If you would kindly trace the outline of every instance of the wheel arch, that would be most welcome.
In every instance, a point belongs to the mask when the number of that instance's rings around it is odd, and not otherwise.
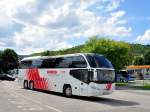
[[[72,88],[70,84],[64,84],[63,87],[63,92],[64,94],[64,90],[68,87],[71,87]]]

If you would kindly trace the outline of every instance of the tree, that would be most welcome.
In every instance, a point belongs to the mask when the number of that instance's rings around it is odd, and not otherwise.
[[[126,65],[128,65],[131,59],[130,50],[130,45],[124,42],[118,42],[108,39],[101,38],[97,37],[93,37],[89,39],[85,44],[84,48],[81,50],[84,52],[89,52],[93,53],[102,54],[106,57],[111,61],[115,68],[116,69],[121,69]]]
[[[50,52],[51,51],[46,50],[48,51],[44,51],[42,54],[42,56],[49,56]]]
[[[144,55],[145,63],[146,65],[150,65],[150,51],[148,52]]]
[[[10,49],[6,49],[2,52],[2,56],[0,57],[2,57],[2,61],[3,65],[2,68],[4,72],[6,72],[11,69],[17,68],[18,64],[18,56],[16,52],[14,50]]]
[[[145,61],[144,63],[144,57],[138,57],[140,56],[134,58],[134,65],[144,65]]]

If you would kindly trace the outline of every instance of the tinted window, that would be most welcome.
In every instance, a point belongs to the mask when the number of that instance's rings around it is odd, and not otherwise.
[[[56,66],[54,67],[59,68],[69,68],[72,62],[72,57],[64,57],[60,58],[56,58],[56,62],[55,60]]]
[[[29,61],[31,62],[27,62],[28,64],[27,63],[26,65],[26,61],[24,65],[23,63],[23,66],[27,66],[41,68],[83,68],[87,67],[87,64],[85,60],[82,56],[71,56],[69,57],[64,57],[52,58],[37,60],[33,60],[33,62]]]
[[[40,68],[55,68],[56,65],[55,60],[57,59],[54,58],[50,58],[52,59],[45,59],[43,60],[41,65]]]
[[[70,75],[71,75],[75,78],[81,80],[81,74],[82,74],[81,70],[70,70]]]
[[[41,66],[42,62],[42,60],[38,59],[40,60],[33,60],[32,63],[32,67],[40,68],[39,67]]]
[[[22,68],[20,69],[24,69],[32,67],[32,61],[28,60],[26,61],[21,61],[20,67]]]
[[[87,67],[87,64],[85,60],[82,56],[71,56],[69,57],[63,57],[55,58],[55,61],[54,58],[52,62],[47,62],[49,63],[54,63],[49,65],[53,65],[48,68],[54,67],[52,68],[83,68]]]
[[[94,57],[91,55],[87,55],[87,59],[90,65],[90,66],[95,68],[96,67],[96,63]]]
[[[88,83],[93,80],[93,71],[88,71],[88,69],[77,69],[75,70],[70,70],[70,75],[71,75],[75,78],[86,83]]]
[[[110,61],[105,58],[104,56],[94,55],[87,55],[87,59],[91,67],[96,68],[113,68],[113,67]]]
[[[70,68],[86,68],[87,66],[87,64],[83,56],[74,56],[72,60],[72,62],[70,66]]]
[[[71,65],[72,58],[70,57],[61,57],[59,58],[54,58],[44,59],[40,68],[69,68],[70,63]]]

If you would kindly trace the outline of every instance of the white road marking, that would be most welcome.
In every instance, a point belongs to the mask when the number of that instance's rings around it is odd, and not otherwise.
[[[46,105],[46,107],[55,111],[60,112],[64,112],[60,110],[55,108],[48,105]]]
[[[19,96],[30,101],[43,106],[43,104],[38,101],[32,99],[24,96],[24,95],[18,93],[14,91],[11,91],[11,96]],[[47,108],[53,110],[57,112],[64,112],[54,107],[47,105],[44,106]],[[10,86],[9,87],[11,86],[6,84],[6,83],[2,83],[6,86]],[[13,100],[12,102],[14,103]],[[12,89],[12,88],[11,87],[11,89]],[[6,89],[5,88],[5,90],[6,90]],[[16,103],[16,102],[15,101],[15,103]],[[25,110],[26,110],[26,109],[25,108]],[[32,109],[31,108],[31,110],[32,110]]]
[[[22,108],[23,106],[22,105],[18,105],[17,108]]]
[[[38,110],[39,111],[44,110],[42,108],[38,107],[26,106],[25,105],[22,109],[22,110],[29,111]]]

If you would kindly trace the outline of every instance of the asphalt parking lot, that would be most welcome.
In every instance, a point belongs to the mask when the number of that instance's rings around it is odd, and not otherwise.
[[[0,112],[150,112],[150,91],[140,90],[130,90],[126,89],[122,90],[117,90],[111,95],[102,96],[98,97],[89,97],[91,98],[85,97],[79,97],[75,96],[72,98],[67,98],[65,97],[61,94],[49,92],[38,91],[34,91],[22,89],[20,85],[15,81],[0,81]]]

